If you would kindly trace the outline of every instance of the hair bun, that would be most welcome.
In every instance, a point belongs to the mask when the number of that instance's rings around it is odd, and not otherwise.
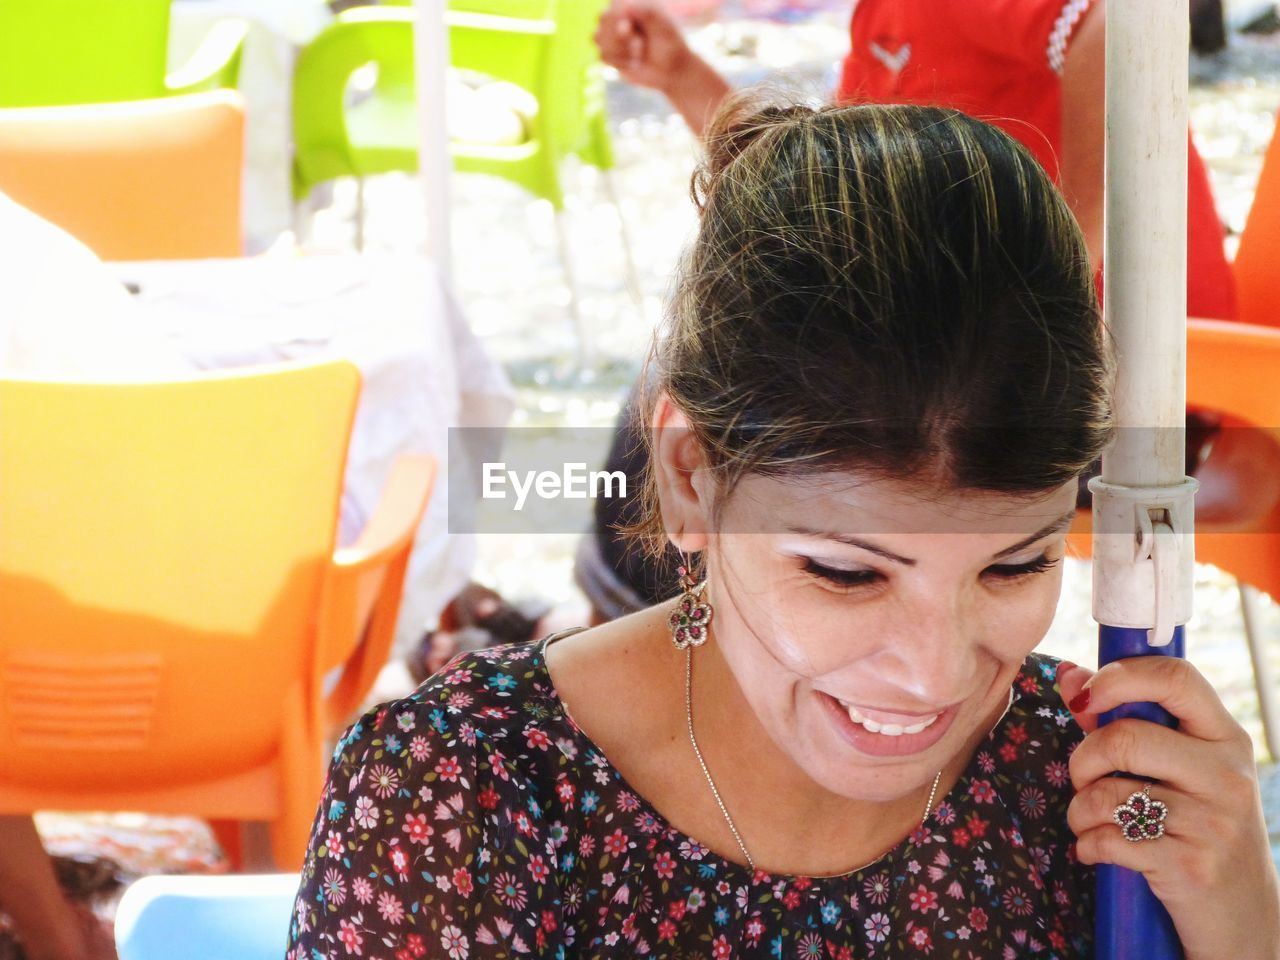
[[[817,113],[812,106],[796,102],[780,103],[778,93],[756,87],[733,92],[723,101],[709,122],[704,138],[706,157],[692,176],[691,195],[700,212],[709,200],[726,169],[748,148],[770,130]]]

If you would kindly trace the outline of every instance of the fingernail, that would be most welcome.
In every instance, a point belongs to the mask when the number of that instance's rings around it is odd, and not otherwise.
[[[1071,712],[1076,713],[1082,712],[1088,707],[1091,697],[1091,691],[1085,688],[1067,704]]]

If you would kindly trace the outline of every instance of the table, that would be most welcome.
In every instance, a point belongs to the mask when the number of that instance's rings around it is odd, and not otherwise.
[[[354,255],[311,257],[282,255],[243,259],[109,264],[115,276],[139,289],[124,319],[131,339],[151,344],[203,371],[295,360],[350,359],[362,370],[364,382],[351,441],[340,525],[340,543],[354,541],[376,504],[394,458],[402,452],[426,452],[436,456],[441,469],[410,561],[396,647],[406,650],[469,578],[476,556],[475,537],[449,533],[447,456],[449,427],[504,427],[515,403],[505,374],[470,330],[456,302],[430,261],[414,256],[363,257]]]

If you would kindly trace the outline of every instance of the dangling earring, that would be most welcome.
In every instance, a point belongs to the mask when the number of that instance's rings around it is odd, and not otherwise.
[[[707,641],[709,624],[713,614],[713,606],[700,598],[706,587],[706,579],[699,583],[695,583],[687,563],[677,568],[682,593],[669,619],[673,643],[677,649],[686,649],[692,646],[700,646]]]

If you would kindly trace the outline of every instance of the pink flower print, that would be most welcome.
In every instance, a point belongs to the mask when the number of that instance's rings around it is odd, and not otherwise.
[[[424,736],[415,736],[411,741],[409,747],[409,752],[412,759],[417,762],[423,762],[430,758],[431,752],[431,747],[429,741]]]
[[[331,868],[326,871],[323,887],[323,891],[327,902],[339,907],[346,899],[346,881],[337,869]]]
[[[1060,761],[1053,761],[1046,765],[1045,770],[1045,778],[1051,786],[1059,787],[1065,784],[1069,778],[1069,770],[1068,765]]]
[[[352,894],[359,903],[366,905],[372,901],[374,892],[372,886],[367,879],[363,877],[358,877],[352,883]]]
[[[662,879],[671,879],[674,875],[675,861],[668,852],[664,851],[658,855],[654,863],[654,869],[657,876]]]
[[[346,919],[340,921],[340,928],[338,936],[344,947],[347,955],[362,955],[361,947],[363,939],[356,926]]]
[[[434,769],[441,779],[450,782],[456,782],[461,772],[461,767],[456,756],[442,757],[436,764]]]
[[[380,811],[374,804],[372,799],[366,796],[359,796],[356,801],[353,816],[358,826],[364,829],[371,829],[377,825]]]
[[[453,871],[453,884],[458,893],[468,899],[473,891],[473,882],[468,868],[458,868]]]
[[[525,736],[529,747],[538,749],[542,751],[547,751],[551,743],[550,739],[544,730],[539,727],[531,726],[525,730]]]
[[[996,797],[995,792],[989,780],[981,779],[972,782],[969,788],[969,794],[979,803],[993,803]]]
[[[996,766],[994,757],[988,752],[984,750],[978,754],[978,765],[980,770],[984,773],[990,774],[994,771]]]
[[[1019,887],[1013,887],[1005,891],[1002,901],[1007,911],[1016,916],[1029,916],[1033,911],[1033,907],[1026,893]]]
[[[473,705],[474,699],[472,695],[464,691],[457,691],[449,695],[445,705],[452,710],[459,711]]]
[[[754,946],[758,945],[760,938],[764,932],[764,925],[758,914],[754,914],[748,921],[745,927],[745,933],[749,946]]]
[[[977,932],[982,932],[986,930],[988,925],[988,917],[984,909],[979,907],[975,907],[970,910],[967,917],[969,925]]]
[[[579,853],[581,857],[588,858],[593,855],[596,847],[596,842],[594,836],[587,834],[583,834],[579,842]]]
[[[926,953],[932,952],[932,941],[929,932],[922,928],[915,928],[909,936],[909,942],[918,949]]]
[[[453,685],[462,685],[470,683],[473,675],[471,670],[467,669],[453,671],[444,678],[446,683]]]
[[[469,942],[465,934],[457,927],[453,925],[448,925],[443,928],[441,935],[441,945],[451,960],[466,960],[469,954]]]
[[[664,918],[658,926],[658,940],[674,940],[678,927],[668,918]]]
[[[513,875],[509,873],[503,873],[495,877],[492,888],[495,896],[502,904],[516,911],[523,910],[527,903],[527,898],[523,884]]]
[[[604,850],[611,855],[616,856],[621,855],[628,847],[626,836],[620,828],[604,840]]]
[[[389,892],[384,891],[378,898],[378,912],[384,920],[393,925],[398,925],[403,921],[405,914],[402,902],[395,896]]]
[[[406,816],[402,831],[409,834],[409,839],[411,843],[426,845],[434,830],[428,823],[426,814],[410,814]]]
[[[343,843],[341,835],[335,831],[327,831],[326,848],[330,857],[340,857],[343,852]]]
[[[815,933],[809,933],[798,943],[797,956],[801,958],[820,958],[823,954],[823,942],[821,937]]]
[[[864,881],[863,890],[868,900],[875,905],[882,905],[886,903],[890,895],[889,876],[884,873],[880,873]]]
[[[864,923],[867,939],[875,943],[884,942],[887,938],[890,926],[888,916],[883,913],[877,912],[868,917]]]
[[[504,763],[506,758],[501,751],[495,750],[489,757],[490,766],[494,775],[499,777],[504,780],[510,780],[510,775]]]
[[[937,908],[938,900],[936,893],[927,889],[922,883],[916,891],[909,894],[909,900],[914,910],[924,913]]]
[[[530,859],[528,868],[532,879],[536,884],[543,884],[551,873],[544,859],[541,855],[534,855]]]
[[[714,960],[727,960],[732,956],[732,951],[728,943],[724,934],[720,934],[713,943],[711,955]]]
[[[623,812],[633,812],[640,807],[639,801],[635,795],[628,791],[621,791],[617,797],[616,802],[618,809]]]
[[[408,873],[408,857],[404,850],[399,846],[393,846],[390,851],[390,860],[393,868],[402,880],[407,879]]]
[[[399,773],[394,769],[385,765],[380,764],[375,766],[370,770],[369,779],[370,786],[376,796],[382,799],[387,799],[394,795],[399,788],[401,782]]]
[[[563,773],[557,782],[556,793],[563,805],[570,807],[574,804],[576,789],[574,785]]]
[[[512,821],[516,827],[517,831],[525,836],[532,836],[534,833],[534,828],[528,814],[524,811],[520,810],[512,817]]]

